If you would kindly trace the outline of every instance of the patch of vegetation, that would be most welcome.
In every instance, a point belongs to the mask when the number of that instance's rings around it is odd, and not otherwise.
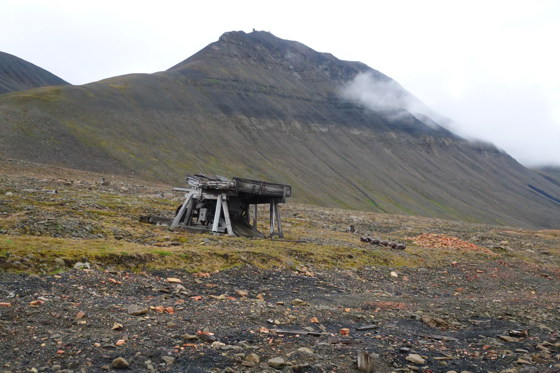
[[[128,88],[128,84],[110,84],[109,86],[112,88],[117,89],[122,91]]]
[[[59,100],[61,96],[62,91],[60,87],[42,87],[44,88],[39,88],[22,92],[18,92],[12,96],[15,99],[22,101],[28,101],[37,100],[45,102],[53,102]]]
[[[155,254],[162,257],[169,256],[171,256],[173,253],[171,251],[155,249],[155,250],[151,251]]]

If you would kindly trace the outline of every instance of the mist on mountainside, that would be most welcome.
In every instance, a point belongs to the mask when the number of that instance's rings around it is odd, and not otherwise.
[[[394,80],[390,79],[385,79],[381,80],[375,77],[370,71],[360,73],[352,80],[340,88],[340,96],[344,99],[362,106],[374,112],[383,112],[393,120],[400,120],[407,119],[409,113],[429,126],[433,128],[443,127],[447,129],[452,120],[439,115],[407,91],[398,83]]]

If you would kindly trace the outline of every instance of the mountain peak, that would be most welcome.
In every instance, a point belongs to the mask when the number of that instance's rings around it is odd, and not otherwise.
[[[311,82],[324,82],[339,87],[355,78],[359,73],[368,72],[373,75],[376,79],[386,81],[390,78],[360,62],[343,61],[328,53],[318,52],[299,42],[280,38],[267,31],[255,31],[248,33],[241,31],[233,31],[222,34],[218,40],[184,61],[172,67],[167,71],[174,71],[193,76],[193,71],[214,73],[218,64],[224,73],[234,75],[229,77],[240,78],[234,74],[240,74],[246,78],[250,77],[250,73],[259,75],[257,71],[289,74],[301,80]],[[251,72],[245,70],[251,68]]]
[[[243,31],[235,31],[227,32],[221,35],[218,41],[219,43],[230,44],[247,47],[251,46],[259,48],[265,48],[270,52],[274,52],[278,57],[283,56],[290,51],[292,54],[311,55],[319,54],[324,55],[326,59],[327,56],[334,57],[329,54],[318,53],[300,42],[282,39],[267,31],[258,31],[254,30],[248,34]]]
[[[341,60],[329,53],[318,52],[299,42],[282,39],[267,31],[255,31],[248,33],[241,31],[225,32],[218,40],[167,71],[179,73],[195,84],[205,86],[224,102],[235,102],[230,111],[245,114],[254,113],[258,106],[267,107],[272,100],[283,118],[295,116],[309,116],[309,112],[320,114],[315,116],[317,123],[330,124],[335,116],[340,118],[351,127],[374,126],[380,131],[404,131],[408,133],[422,132],[440,136],[449,136],[450,132],[428,118],[426,109],[422,118],[409,112],[412,106],[421,108],[419,101],[392,79],[362,63]],[[259,96],[252,101],[239,100],[239,92],[250,94],[258,92]],[[310,104],[303,107],[302,102]]]
[[[245,40],[249,39],[266,41],[266,40],[279,42],[284,40],[277,37],[271,33],[267,31],[260,31],[254,30],[249,33],[242,31],[231,31],[223,33],[220,37],[218,41],[231,42],[242,42]]]

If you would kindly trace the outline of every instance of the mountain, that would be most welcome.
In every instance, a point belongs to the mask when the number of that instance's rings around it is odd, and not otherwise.
[[[342,61],[330,54],[317,52],[300,43],[281,39],[267,32],[229,32],[191,57],[167,70],[153,74],[130,74],[80,86],[47,87],[0,95],[0,157],[20,159],[108,173],[128,174],[181,185],[187,173],[199,172],[268,180],[292,185],[296,201],[338,207],[448,218],[471,221],[545,228],[560,227],[560,186],[536,171],[525,168],[508,155],[489,144],[468,142],[438,124],[422,104],[392,79],[360,62]]]
[[[67,82],[53,74],[37,66],[22,59],[4,52],[0,52],[0,94],[16,91],[21,91],[33,88],[46,86],[67,85]]]

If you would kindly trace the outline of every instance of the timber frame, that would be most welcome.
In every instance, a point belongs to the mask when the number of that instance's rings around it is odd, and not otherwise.
[[[234,177],[232,180],[221,177],[213,178],[203,175],[198,174],[187,176],[187,182],[191,188],[173,188],[174,191],[184,193],[185,200],[177,209],[173,220],[151,216],[141,218],[141,220],[156,224],[169,225],[170,230],[180,229],[198,231],[204,231],[233,236],[265,237],[262,233],[257,230],[258,216],[258,205],[269,204],[270,233],[266,236],[271,238],[276,237],[283,238],[283,233],[279,205],[291,196],[291,187],[288,185],[272,183]]]

